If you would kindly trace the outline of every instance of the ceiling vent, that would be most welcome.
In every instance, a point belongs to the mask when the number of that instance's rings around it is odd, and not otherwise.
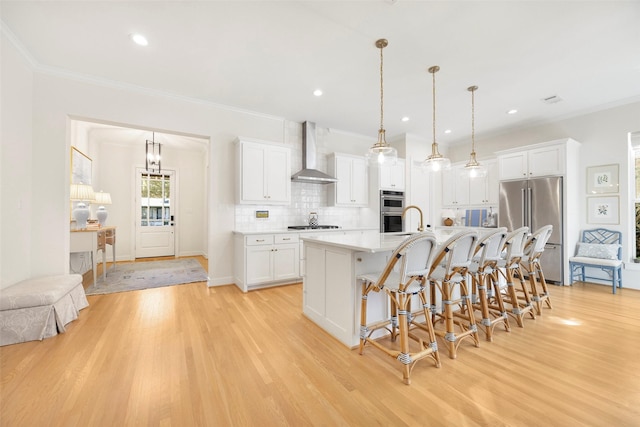
[[[542,102],[546,104],[554,104],[563,101],[563,99],[556,95],[553,95],[542,99]]]

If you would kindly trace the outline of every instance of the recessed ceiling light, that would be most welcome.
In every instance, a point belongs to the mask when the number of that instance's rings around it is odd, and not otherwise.
[[[449,134],[453,132],[452,131],[451,129],[448,129],[444,131],[445,134]]]
[[[406,122],[410,120],[410,118],[406,116],[402,117],[401,120],[402,122]]]
[[[136,33],[132,33],[134,34],[130,34],[130,38],[131,38],[133,42],[141,46],[147,46],[148,44],[148,40],[143,35]]]
[[[508,110],[507,113],[507,114],[512,115],[517,113],[519,111],[516,109],[510,109],[512,110]]]
[[[323,92],[321,91],[323,90],[317,89],[315,90],[314,90],[313,94],[318,97],[321,96],[322,96]]]

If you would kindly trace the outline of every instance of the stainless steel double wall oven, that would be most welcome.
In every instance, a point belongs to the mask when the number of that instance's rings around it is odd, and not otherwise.
[[[399,232],[403,232],[403,222],[402,213],[405,206],[405,201],[404,192],[395,191],[381,190],[380,193],[380,233]]]

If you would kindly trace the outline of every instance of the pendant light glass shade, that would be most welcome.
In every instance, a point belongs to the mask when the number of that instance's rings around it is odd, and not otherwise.
[[[432,153],[422,162],[422,167],[428,171],[433,172],[437,172],[441,170],[450,168],[450,160],[439,153],[438,146],[436,139],[436,105],[435,82],[435,73],[440,70],[439,66],[433,66],[428,69],[428,72],[432,74],[432,89],[433,97],[432,95],[433,117],[433,132]]]
[[[472,98],[471,118],[472,128],[472,149],[469,162],[465,166],[465,171],[470,178],[478,178],[486,176],[488,170],[478,162],[476,158],[475,145],[475,99],[474,94],[478,87],[476,86],[471,86],[466,89],[471,92]]]
[[[374,45],[380,49],[380,128],[378,132],[378,141],[373,145],[369,149],[366,156],[370,165],[380,165],[386,163],[395,163],[397,160],[397,150],[386,142],[385,131],[383,125],[384,112],[383,107],[384,96],[383,85],[383,49],[388,45],[388,41],[385,39],[378,39]]]

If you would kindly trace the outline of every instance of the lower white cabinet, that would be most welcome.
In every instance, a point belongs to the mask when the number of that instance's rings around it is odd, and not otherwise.
[[[235,269],[236,283],[243,291],[286,283],[292,283],[300,280],[299,266],[300,262],[299,249],[299,235],[294,233],[284,233],[282,234],[263,234],[240,236],[236,237]]]

